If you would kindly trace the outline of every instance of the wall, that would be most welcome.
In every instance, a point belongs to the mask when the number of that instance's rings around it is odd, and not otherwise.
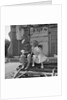
[[[8,50],[10,55],[15,56],[17,56],[21,54],[20,50],[21,51],[23,48],[26,52],[30,52],[31,47],[30,44],[32,44],[33,40],[37,40],[39,43],[40,44],[44,45],[43,46],[43,51],[45,55],[50,56],[54,56],[54,54],[57,54],[57,24],[52,25],[50,24],[48,24],[46,25],[38,26],[40,25],[34,25],[30,26],[32,25],[26,25],[28,26],[24,25],[26,26],[22,25],[18,26],[20,25],[12,25],[11,28],[11,32],[9,34],[11,39],[11,43],[9,49]],[[25,39],[25,41],[22,45],[22,40]],[[23,31],[20,31],[20,28],[21,26],[21,28]],[[20,32],[21,32],[21,38],[20,36]],[[20,39],[17,38],[17,36],[20,38]]]
[[[54,54],[57,54],[57,40],[58,42],[57,37],[57,25],[54,27],[49,27],[48,30],[49,38],[49,43],[48,41],[49,45],[48,43],[49,46],[49,50],[48,48],[49,52],[49,56],[54,56]]]
[[[43,51],[45,55],[48,55],[48,27],[42,26],[38,27],[40,26],[36,26],[35,28],[30,28],[30,34],[31,38],[30,41],[32,45],[33,40],[37,40],[39,43],[40,44],[44,45],[43,46]]]

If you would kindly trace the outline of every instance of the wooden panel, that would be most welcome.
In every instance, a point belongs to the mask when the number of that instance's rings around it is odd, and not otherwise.
[[[41,27],[37,28],[31,28],[30,31],[30,37],[31,35],[30,41],[31,45],[33,41],[36,40],[41,44],[43,45],[43,51],[45,55],[48,55],[48,28],[46,27]]]
[[[46,56],[48,55],[48,42],[41,42],[40,44],[44,45],[43,46],[43,51]]]
[[[48,42],[48,37],[41,37],[37,36],[39,37],[31,38],[30,41],[33,42],[33,40],[37,40],[39,42]]]
[[[30,28],[30,34],[34,34],[32,33],[36,34],[47,33],[48,29],[47,27],[36,27],[34,28]]]
[[[48,34],[46,33],[38,33],[40,34],[37,33],[35,34],[31,34],[32,39],[33,38],[39,36],[48,36]]]
[[[57,54],[57,28],[50,28],[49,31],[49,55],[54,56],[54,54]]]

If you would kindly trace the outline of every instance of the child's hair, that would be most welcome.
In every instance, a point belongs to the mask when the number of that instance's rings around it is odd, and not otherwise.
[[[41,49],[43,49],[43,45],[39,45],[37,46]]]

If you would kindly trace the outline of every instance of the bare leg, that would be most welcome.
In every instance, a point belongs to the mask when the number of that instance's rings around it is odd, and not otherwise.
[[[42,62],[41,65],[42,70],[44,67]]]

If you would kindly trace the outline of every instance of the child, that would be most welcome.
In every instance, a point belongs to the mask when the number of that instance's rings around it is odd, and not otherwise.
[[[24,56],[25,51],[23,50],[21,50],[21,54],[22,53],[19,60],[21,64],[21,66],[20,64],[16,70],[15,75],[14,73],[14,78],[16,78],[20,71],[20,70],[25,68],[26,66],[27,60],[25,54]]]
[[[33,65],[36,64],[36,66],[41,65],[41,68],[45,67],[43,65],[43,61],[44,63],[47,59],[48,58],[44,55],[43,50],[43,46],[42,45],[38,45],[38,48],[35,49],[35,54],[33,56]]]
[[[25,54],[24,55],[25,51],[23,50],[21,50],[21,54],[22,53],[19,60],[21,64],[22,70],[24,68],[27,61]]]
[[[31,53],[27,55],[27,61],[28,61],[27,67],[25,69],[28,69],[31,66],[32,67],[33,64],[32,63],[33,63],[33,59],[32,58],[34,54],[36,53],[36,50],[35,49],[38,48],[38,41],[34,40],[33,43],[32,42]],[[32,64],[32,65],[31,65]]]

